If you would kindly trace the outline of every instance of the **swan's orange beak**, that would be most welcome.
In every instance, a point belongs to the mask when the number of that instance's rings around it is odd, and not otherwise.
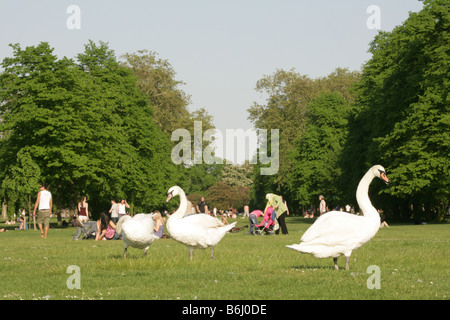
[[[385,172],[381,172],[380,174],[380,178],[387,184],[389,184],[390,181],[389,180],[387,177]]]

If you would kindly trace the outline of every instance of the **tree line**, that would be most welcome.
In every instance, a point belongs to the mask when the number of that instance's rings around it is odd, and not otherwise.
[[[392,219],[413,219],[417,221],[442,220],[448,209],[450,196],[449,154],[450,138],[449,134],[450,116],[449,110],[450,40],[450,7],[445,0],[424,1],[424,8],[419,13],[410,13],[409,18],[390,32],[380,31],[368,47],[373,57],[363,65],[361,72],[352,72],[339,68],[325,78],[311,79],[294,71],[277,70],[274,74],[266,76],[257,83],[257,89],[269,97],[264,105],[255,104],[249,108],[249,118],[257,128],[280,128],[280,166],[279,175],[272,177],[259,176],[255,170],[252,198],[255,204],[262,201],[266,192],[278,192],[288,199],[295,212],[302,213],[318,203],[318,196],[323,194],[331,206],[350,204],[357,207],[355,195],[357,185],[367,169],[374,164],[381,164],[385,167],[392,182],[388,187],[373,182],[370,196],[373,203]]]
[[[202,164],[175,165],[171,160],[171,151],[174,145],[170,138],[171,132],[179,128],[188,129],[193,136],[194,121],[202,120],[202,130],[213,129],[213,119],[204,108],[189,112],[190,97],[182,89],[183,82],[176,79],[175,71],[168,61],[158,57],[157,53],[145,50],[126,54],[119,59],[106,43],[89,41],[75,59],[57,58],[48,42],[24,48],[12,43],[13,56],[3,59],[0,77],[0,197],[10,216],[20,208],[31,208],[40,182],[46,182],[51,187],[56,208],[74,208],[81,195],[87,195],[95,214],[108,209],[110,198],[127,198],[134,212],[166,209],[165,194],[171,185],[180,185],[194,203],[203,195],[214,206],[225,209],[232,207],[240,209],[249,202],[251,208],[264,208],[266,192],[282,194],[288,201],[291,212],[301,214],[312,205],[317,205],[319,195],[323,194],[331,206],[356,205],[355,192],[358,182],[369,167],[378,162],[385,167],[392,182],[388,187],[374,182],[370,191],[371,201],[393,219],[442,220],[449,204],[449,129],[450,121],[449,104],[450,46],[449,6],[445,0],[426,0],[420,12],[410,14],[408,19],[390,32],[380,31],[367,48],[372,55],[359,72],[337,67],[329,76],[314,79],[292,70],[277,70],[257,81],[255,90],[268,96],[264,104],[255,103],[248,108],[248,116],[256,129],[280,129],[278,174],[271,176],[260,176],[260,165]]]
[[[179,127],[194,132],[193,122],[199,120],[203,122],[203,131],[212,128],[212,117],[203,109],[188,111],[190,98],[181,88],[182,82],[176,80],[173,68],[166,60],[160,59],[156,53],[144,50],[131,54],[125,54],[120,61],[106,43],[89,41],[85,46],[85,50],[74,59],[60,58],[53,54],[54,49],[46,42],[24,48],[17,44],[12,44],[13,55],[2,61],[3,70],[0,76],[0,169],[0,194],[3,212],[11,216],[21,208],[32,209],[39,184],[44,181],[50,187],[58,213],[65,208],[74,210],[81,196],[86,194],[94,215],[109,209],[111,199],[126,198],[133,212],[148,212],[158,209],[170,209],[165,205],[166,192],[172,185],[179,185],[195,199],[207,194],[208,190],[222,179],[234,179],[229,164],[212,166],[194,164],[186,166],[176,166],[171,159],[171,151],[174,144],[170,139],[171,132]],[[237,199],[233,199],[227,206],[234,205]]]

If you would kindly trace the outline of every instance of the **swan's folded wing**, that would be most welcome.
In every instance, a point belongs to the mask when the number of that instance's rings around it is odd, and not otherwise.
[[[134,221],[135,220],[144,220],[149,219],[153,220],[153,218],[154,214],[148,213],[150,214],[144,213],[140,213],[133,216]]]
[[[337,243],[344,243],[348,241],[355,241],[356,238],[364,237],[366,226],[366,219],[363,217],[340,212],[329,212],[320,217],[304,234],[301,239],[302,241],[310,243],[316,243],[326,245],[333,245]]]
[[[138,235],[138,237],[142,235],[148,234],[152,234],[156,223],[153,218],[153,214],[138,214],[133,217],[126,216],[120,219],[119,222],[123,219],[122,226],[122,230],[128,233],[128,237],[132,237],[134,233],[134,235]]]
[[[183,219],[187,219],[190,223],[201,226],[204,228],[214,228],[223,227],[224,225],[220,220],[211,216],[204,214],[194,214],[196,215],[191,215],[183,218]]]
[[[152,242],[158,238],[154,233],[154,229],[155,223],[153,219],[136,219],[128,219],[122,226],[122,235],[132,247],[142,248],[148,245]]]

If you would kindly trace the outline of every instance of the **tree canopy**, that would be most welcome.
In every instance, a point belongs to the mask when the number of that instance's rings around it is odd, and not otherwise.
[[[311,140],[313,128],[321,122],[326,122],[340,121],[344,115],[339,112],[330,113],[331,118],[335,115],[335,119],[322,120],[322,116],[327,116],[327,105],[321,111],[319,106],[328,99],[338,99],[340,104],[347,105],[353,103],[354,97],[353,87],[360,77],[359,72],[351,72],[346,69],[338,68],[326,77],[315,79],[302,75],[292,70],[288,71],[278,70],[272,75],[266,76],[257,83],[256,90],[263,92],[267,95],[266,105],[255,104],[248,109],[249,118],[257,129],[280,129],[279,151],[280,167],[277,175],[260,176],[259,164],[255,165],[251,194],[253,207],[265,202],[265,193],[273,193],[282,194],[293,207],[293,212],[300,211],[299,203],[293,200],[299,198],[298,192],[301,187],[297,178],[302,179],[300,175],[293,174],[293,170],[304,170],[303,166],[307,157],[299,158],[299,144],[302,148],[307,144],[312,143],[305,141],[299,142],[306,133]],[[322,147],[318,146],[309,146],[308,153],[317,152],[316,149]],[[323,141],[323,146],[320,152],[326,152],[325,146],[332,142]],[[324,162],[335,163],[335,159],[322,158]],[[320,168],[319,164],[312,164],[314,169]],[[307,159],[312,159],[313,154],[309,154]],[[315,180],[319,177],[315,171]],[[334,93],[332,97],[325,94]],[[329,104],[335,106],[336,102]],[[309,110],[316,107],[315,111]],[[321,100],[315,100],[322,96]],[[291,197],[290,192],[294,192]]]
[[[121,57],[126,60],[120,64],[131,69],[137,78],[136,84],[146,96],[154,111],[153,116],[154,122],[161,127],[164,132],[171,134],[175,129],[182,128],[189,130],[193,135],[194,125],[194,121],[202,121],[202,127],[203,131],[213,128],[212,120],[212,116],[203,108],[191,112],[188,108],[190,101],[190,96],[180,88],[185,83],[175,79],[176,72],[169,62],[169,61],[159,58],[156,52],[145,50],[140,50],[135,53],[126,53]]]
[[[0,130],[3,137],[0,141],[2,179],[18,185],[23,184],[23,180],[17,179],[17,168],[26,155],[28,165],[36,168],[33,177],[48,184],[52,191],[58,207],[73,206],[81,195],[87,195],[94,212],[109,209],[109,200],[114,197],[127,197],[137,210],[146,210],[162,205],[170,182],[175,182],[180,173],[170,159],[171,143],[169,138],[153,121],[153,108],[136,85],[136,79],[131,70],[118,63],[112,50],[104,43],[96,44],[91,41],[85,47],[85,51],[77,56],[77,62],[66,58],[58,59],[49,44],[45,42],[22,49],[18,44],[12,45],[13,57],[4,59],[2,64],[4,71],[0,76],[0,110],[2,120]],[[4,193],[9,194],[12,188],[2,187]]]
[[[306,208],[317,201],[319,195],[323,194],[330,204],[332,198],[336,205],[342,196],[341,191],[336,183],[340,177],[341,171],[339,164],[339,160],[342,155],[342,149],[347,137],[347,117],[351,108],[341,95],[334,93],[323,93],[309,104],[306,119],[305,132],[295,143],[293,148],[289,154],[293,164],[287,176],[288,186],[287,190],[290,197],[290,203]]]
[[[349,178],[348,182],[352,187],[356,185],[355,177],[360,174],[369,164],[380,163],[384,164],[393,183],[382,191],[385,195],[384,200],[392,202],[388,206],[391,214],[407,218],[413,215],[415,219],[422,220],[434,218],[442,218],[449,200],[450,192],[449,161],[450,147],[449,79],[450,71],[450,8],[447,1],[424,1],[424,9],[417,13],[411,13],[406,21],[391,32],[380,32],[371,43],[369,51],[373,57],[364,65],[362,79],[358,85],[358,96],[355,113],[350,123],[350,134],[347,155],[356,154],[357,161],[347,159],[344,168]]]
[[[384,165],[392,183],[387,187],[374,183],[370,190],[370,198],[375,205],[393,218],[423,220],[441,220],[450,202],[450,97],[450,7],[447,0],[424,0],[424,7],[390,32],[380,31],[369,45],[370,58],[359,72],[337,67],[329,76],[313,79],[294,70],[279,70],[258,80],[255,90],[267,97],[265,103],[255,103],[247,109],[248,117],[257,130],[279,129],[279,169],[277,175],[261,175],[261,163],[239,166],[226,164],[187,163],[177,166],[171,159],[172,148],[171,133],[178,128],[194,136],[195,121],[202,121],[202,134],[213,127],[212,118],[205,109],[189,110],[190,96],[182,90],[183,82],[175,78],[175,71],[168,61],[158,57],[157,53],[146,50],[125,54],[120,62],[106,43],[89,41],[75,59],[57,58],[48,42],[23,48],[18,44],[11,44],[12,56],[3,59],[0,83],[0,195],[11,213],[30,204],[40,182],[46,182],[54,195],[54,203],[59,210],[65,207],[73,208],[81,195],[86,195],[95,213],[108,209],[110,198],[128,198],[134,212],[166,208],[165,193],[171,185],[180,185],[191,197],[208,196],[208,201],[220,206],[240,208],[249,202],[252,209],[264,207],[266,193],[279,193],[289,202],[291,213],[302,212],[322,194],[334,205],[356,204],[355,192],[362,175],[374,164]],[[258,141],[262,145],[268,143],[267,155],[273,148],[268,141]],[[198,152],[194,140],[190,152]]]
[[[419,13],[410,13],[408,20],[390,32],[380,31],[370,44],[371,59],[364,64],[361,73],[353,73],[340,69],[326,78],[312,80],[293,71],[278,70],[273,75],[264,77],[257,84],[257,90],[267,92],[267,105],[253,105],[249,110],[249,117],[257,128],[280,128],[280,173],[275,177],[259,176],[256,169],[251,192],[253,201],[262,201],[264,194],[270,192],[283,194],[294,207],[292,211],[301,211],[320,194],[325,194],[331,202],[356,205],[355,193],[357,185],[368,168],[375,164],[382,164],[387,170],[392,183],[387,187],[375,183],[371,188],[371,200],[388,215],[394,218],[423,220],[442,219],[449,203],[450,195],[449,157],[450,151],[449,77],[450,73],[450,6],[444,0],[427,0]]]

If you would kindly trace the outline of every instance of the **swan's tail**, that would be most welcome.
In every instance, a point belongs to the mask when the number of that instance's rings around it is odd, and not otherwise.
[[[308,245],[303,242],[299,244],[286,245],[286,247],[287,247],[296,251],[300,251],[298,252],[313,254],[321,248],[322,247]]]
[[[286,247],[302,253],[310,254],[316,258],[321,258],[336,257],[342,254],[341,251],[334,247],[330,247],[322,245],[307,244],[303,242],[299,244],[286,245]]]
[[[237,222],[234,222],[230,224],[225,226],[226,227],[223,227],[225,231],[226,232],[227,232],[234,228]]]
[[[313,256],[317,257],[316,254],[320,252],[322,248],[323,247],[307,245],[303,242],[299,244],[286,245],[286,247],[302,253],[312,254]]]
[[[286,247],[297,251],[303,252],[302,250],[302,246],[301,248],[300,244],[293,244],[291,245],[286,245]]]

